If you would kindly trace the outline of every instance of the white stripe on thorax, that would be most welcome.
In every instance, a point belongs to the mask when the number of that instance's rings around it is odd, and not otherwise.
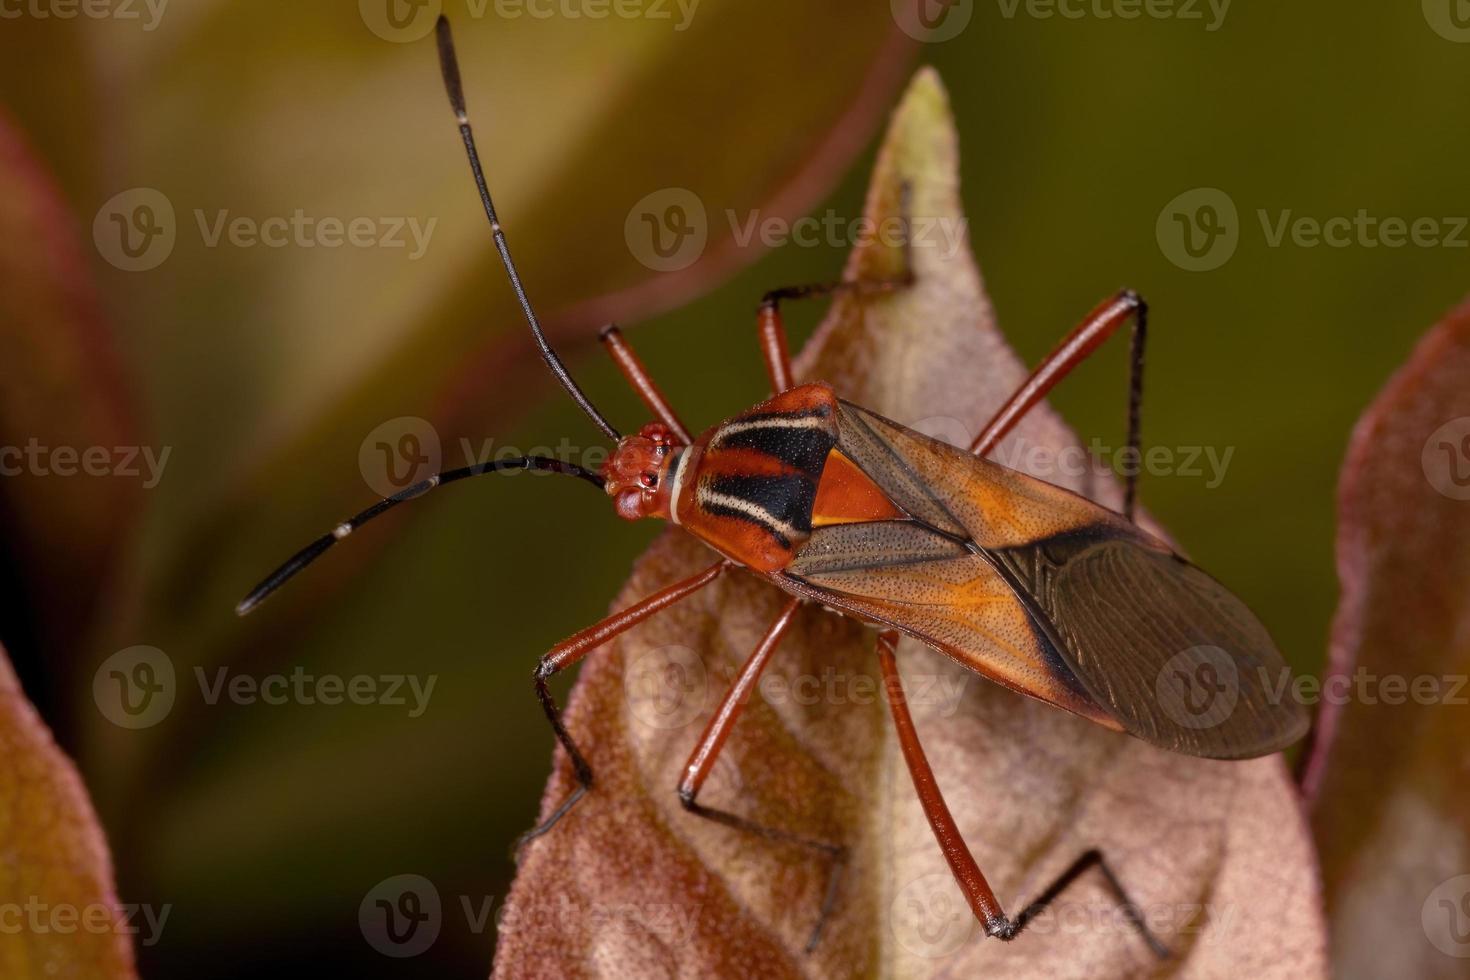
[[[679,498],[688,474],[694,467],[690,464],[690,457],[694,454],[691,448],[683,449],[673,462],[672,484],[670,498],[670,523],[679,524],[678,511]]]
[[[792,541],[798,540],[804,535],[787,522],[778,518],[764,507],[743,498],[715,491],[701,484],[697,489],[697,501],[702,507],[721,506],[745,514],[757,523],[764,525]]]
[[[728,423],[721,428],[712,445],[719,445],[729,436],[743,432],[765,428],[784,429],[809,429],[826,430],[830,423],[828,419],[817,416],[798,418],[764,417]]]

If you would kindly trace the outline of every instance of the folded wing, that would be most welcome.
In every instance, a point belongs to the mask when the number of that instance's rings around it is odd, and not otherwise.
[[[781,576],[788,587],[848,612],[897,627],[999,683],[1174,751],[1213,758],[1248,758],[1281,750],[1306,732],[1306,711],[1290,700],[1287,668],[1259,619],[1219,583],[1116,514],[1069,492],[938,442],[850,404],[841,403],[838,449],[877,483],[909,519],[820,527]]]

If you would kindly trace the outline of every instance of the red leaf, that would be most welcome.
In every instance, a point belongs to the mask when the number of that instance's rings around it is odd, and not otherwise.
[[[1318,744],[1305,773],[1330,914],[1332,960],[1343,977],[1464,977],[1470,942],[1464,941],[1465,903],[1470,896],[1470,784],[1464,747],[1470,734],[1464,679],[1470,665],[1470,427],[1470,308],[1467,303],[1432,330],[1361,418],[1354,432],[1339,487],[1338,567],[1343,592],[1332,634]]]
[[[0,910],[6,915],[0,933],[0,974],[8,980],[75,978],[98,980],[135,977],[128,925],[114,890],[111,858],[82,781],[22,692],[4,652],[0,650],[0,752],[6,763],[0,774],[0,840],[4,841],[0,872]]]
[[[84,633],[111,565],[136,516],[141,481],[121,473],[124,452],[137,445],[131,400],[112,335],[99,310],[86,261],[76,235],[76,220],[68,211],[53,182],[5,115],[0,114],[0,362],[7,370],[0,391],[0,438],[3,493],[17,565],[22,569],[48,651],[58,659]],[[91,475],[82,467],[91,451],[94,471],[99,450],[109,467],[104,475]]]

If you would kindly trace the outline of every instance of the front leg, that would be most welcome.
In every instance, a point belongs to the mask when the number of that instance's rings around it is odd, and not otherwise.
[[[557,739],[571,759],[579,786],[545,821],[522,835],[516,842],[515,851],[550,830],[585,794],[593,784],[592,768],[566,729],[559,709],[546,683],[551,676],[577,663],[593,650],[655,614],[688,597],[711,583],[732,564],[727,560],[722,560],[694,576],[670,586],[558,643],[540,659],[534,674],[536,694]]]

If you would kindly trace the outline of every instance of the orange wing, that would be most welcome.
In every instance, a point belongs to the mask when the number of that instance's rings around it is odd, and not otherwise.
[[[1238,599],[1205,574],[1123,518],[1077,495],[933,440],[843,401],[839,413],[838,450],[886,493],[905,518],[818,527],[792,563],[774,578],[785,588],[870,620],[894,626],[1001,684],[1172,750],[1206,757],[1246,758],[1278,751],[1304,734],[1307,719],[1301,706],[1275,697],[1287,670],[1264,627]]]

